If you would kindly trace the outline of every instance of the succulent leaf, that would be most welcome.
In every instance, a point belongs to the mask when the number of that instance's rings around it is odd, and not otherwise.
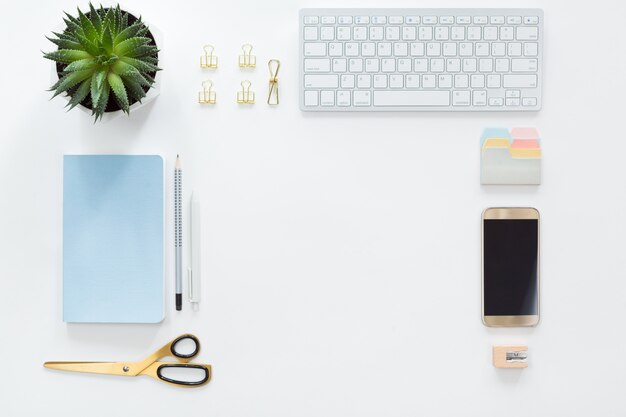
[[[74,93],[71,98],[68,104],[69,110],[70,110],[82,102],[90,93],[90,89],[91,79],[87,79],[82,82],[78,88]]]
[[[59,50],[44,54],[45,58],[58,62],[68,64],[76,60],[89,58],[92,56],[87,52],[82,50],[74,49],[59,49]]]
[[[71,109],[90,98],[94,121],[101,119],[112,95],[118,105],[124,112],[128,113],[132,104],[143,99],[154,82],[154,75],[158,70],[158,50],[149,34],[149,30],[140,17],[136,18],[121,10],[119,5],[105,9],[102,5],[97,9],[90,3],[88,12],[84,13],[79,9],[77,17],[66,13],[63,19],[67,27],[60,33],[53,33],[54,37],[47,38],[59,49],[44,54],[45,57],[63,65],[59,71],[59,80],[50,88],[54,93],[53,97],[64,92],[71,96],[68,106]]]
[[[54,89],[54,93],[53,98],[62,93],[73,87],[79,83],[87,79],[91,76],[91,70],[83,70],[69,73],[63,76],[50,90]]]
[[[121,42],[114,47],[114,53],[121,56],[126,55],[130,56],[129,54],[140,47],[145,45],[149,43],[152,39],[145,37],[134,37]]]
[[[107,77],[107,80],[111,88],[118,103],[124,112],[129,113],[129,103],[127,94],[124,82],[121,77],[113,72],[110,72]]]

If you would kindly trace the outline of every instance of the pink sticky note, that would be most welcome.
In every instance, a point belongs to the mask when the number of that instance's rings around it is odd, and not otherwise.
[[[540,147],[539,143],[537,139],[514,139],[512,143],[512,148],[517,149],[539,149]]]
[[[513,128],[511,131],[511,137],[514,139],[538,139],[539,137],[537,130],[534,128],[530,128],[527,127],[523,128]]]

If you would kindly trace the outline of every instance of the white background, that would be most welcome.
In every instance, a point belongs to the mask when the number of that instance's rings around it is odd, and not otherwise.
[[[0,111],[0,319],[1,341],[0,414],[8,416],[55,415],[75,416],[184,415],[211,416],[625,416],[626,348],[625,184],[623,123],[626,86],[624,50],[626,3],[618,1],[436,1],[227,1],[165,2],[128,0],[123,3],[163,32],[161,95],[133,115],[94,125],[90,116],[76,109],[66,114],[62,97],[49,101],[50,65],[39,52],[54,48],[43,36],[60,25],[63,10],[74,13],[75,1],[40,2],[3,2],[0,30]],[[303,114],[297,109],[298,8],[327,6],[542,7],[545,11],[544,108],[536,114],[409,113],[405,114]],[[167,233],[166,320],[160,325],[69,325],[62,322],[62,155],[66,153],[160,153],[167,158],[168,197],[175,154],[183,157],[185,197],[194,189],[203,193],[204,296],[199,313],[174,311],[172,207],[168,198]],[[533,205],[542,212],[541,323],[534,329],[488,329],[480,321],[480,213],[486,206]],[[137,360],[182,332],[195,332],[203,344],[198,361],[214,365],[214,378],[208,386],[194,390],[176,389],[149,379],[63,373],[43,369],[45,360]],[[543,184],[538,187],[481,187],[479,183],[479,138],[483,127],[537,126],[541,134],[544,154]],[[496,370],[491,364],[491,345],[521,342],[530,346],[530,367],[524,370]],[[281,59],[279,108],[266,106],[269,57]],[[247,74],[235,65],[241,43],[252,42],[260,65]],[[239,81],[250,78],[259,99],[250,109],[234,104]],[[195,102],[202,79],[215,81],[218,105],[202,107]],[[213,42],[221,65],[215,72],[198,68],[201,46]]]

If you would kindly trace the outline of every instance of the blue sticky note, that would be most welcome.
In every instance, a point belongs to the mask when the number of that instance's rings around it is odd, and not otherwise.
[[[107,323],[156,323],[162,321],[164,314],[164,159],[155,155],[65,155],[64,160],[63,199],[63,316],[64,322]]]

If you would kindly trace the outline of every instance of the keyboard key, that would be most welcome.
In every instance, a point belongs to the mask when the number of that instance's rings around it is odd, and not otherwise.
[[[518,25],[522,23],[522,19],[521,16],[511,16],[507,17],[507,24],[514,25]]]
[[[506,90],[505,95],[506,98],[519,98],[521,97],[521,93],[520,90]]]
[[[504,24],[505,20],[504,16],[491,16],[490,19],[490,24],[496,24],[494,25]]]
[[[404,84],[404,79],[403,75],[398,74],[394,74],[389,76],[389,87],[392,88],[403,88]]]
[[[422,87],[425,88],[435,88],[436,86],[436,76],[432,74],[426,74],[422,76]]]
[[[474,16],[473,20],[474,24],[487,24],[488,20],[487,16]]]
[[[316,75],[304,75],[304,84],[306,88],[337,88],[339,84],[339,76],[335,74],[321,75],[314,74]]]
[[[490,50],[489,43],[485,42],[477,42],[475,45],[475,55],[479,57],[485,57],[490,55]]]
[[[334,27],[326,26],[320,28],[320,39],[326,41],[330,40],[334,40],[335,36],[335,32]]]
[[[326,43],[305,43],[304,46],[304,55],[308,57],[309,56],[325,56],[326,54]]]
[[[353,96],[353,100],[354,106],[370,106],[371,104],[371,95],[370,91],[354,91]]]
[[[460,72],[461,68],[461,60],[457,58],[446,59],[446,71],[451,73],[455,73]]]
[[[537,56],[538,54],[538,44],[536,43],[524,43],[524,56]]]
[[[492,72],[493,70],[493,59],[489,58],[483,58],[479,59],[479,71],[482,72]]]
[[[454,91],[452,95],[453,98],[452,101],[453,106],[468,106],[471,104],[470,101],[470,91]]]
[[[415,74],[413,75],[414,74],[410,75],[406,75],[405,84],[406,88],[419,88],[420,82],[420,76]]]
[[[328,44],[328,55],[332,57],[339,56],[343,56],[343,44],[339,42],[332,42]]]
[[[407,58],[403,59],[398,59],[397,64],[397,68],[398,72],[411,72],[411,64],[412,60]]]
[[[484,88],[485,86],[485,76],[482,74],[472,74],[470,78],[470,84],[471,88]]]
[[[418,39],[421,40],[432,40],[433,38],[433,28],[429,26],[420,26],[418,30]]]
[[[374,88],[387,88],[388,84],[388,82],[387,75],[380,74],[374,76]]]
[[[450,106],[450,93],[446,91],[374,91],[374,106],[395,106],[399,107],[408,106]]]
[[[501,57],[506,55],[506,44],[502,42],[494,42],[490,45],[492,46],[491,53],[492,56]]]
[[[531,27],[517,27],[516,32],[516,39],[519,40],[537,40],[538,38],[538,29],[535,25]]]
[[[456,23],[459,24],[469,24],[471,23],[471,19],[470,16],[458,16],[456,19]]]
[[[334,16],[322,16],[321,19],[321,23],[324,24],[335,24],[336,22],[336,17]]]
[[[387,19],[386,16],[373,16],[372,19],[372,24],[385,24],[387,23]]]
[[[378,43],[378,56],[391,56],[392,52],[392,44],[387,42],[380,42],[382,43]]]
[[[318,92],[316,91],[305,91],[304,98],[304,105],[307,106],[317,106],[318,104]]]
[[[473,56],[473,43],[469,42],[464,42],[459,44],[459,55],[463,57],[469,56]]]
[[[370,40],[374,41],[378,41],[383,40],[384,36],[384,31],[383,27],[379,26],[374,26],[370,27]]]
[[[368,16],[356,16],[354,20],[355,24],[359,25],[368,24],[370,23],[370,17]]]
[[[421,42],[416,42],[418,43],[411,43],[410,46],[410,52],[411,56],[424,56],[425,54],[425,43]]]
[[[483,28],[483,39],[486,40],[497,40],[498,38],[498,28],[493,26],[488,26]]]
[[[520,104],[520,99],[518,98],[509,98],[505,99],[505,104],[508,106],[519,106]]]
[[[305,25],[318,24],[319,22],[319,17],[317,16],[305,16],[304,19],[304,23]]]
[[[441,16],[439,19],[439,23],[445,25],[449,25],[454,24],[454,17],[452,16]]]
[[[414,59],[414,63],[413,68],[414,66],[414,72],[427,72],[428,70],[428,59],[424,59],[420,58],[418,59]]]
[[[305,72],[330,72],[330,59],[304,59]]]
[[[418,16],[405,16],[405,22],[406,24],[415,25],[420,23],[420,17]]]
[[[490,88],[500,88],[501,86],[501,76],[498,74],[489,74],[491,75],[487,75],[487,87]]]
[[[380,70],[380,66],[379,59],[375,58],[373,59],[366,59],[365,62],[365,71],[368,72],[379,72]]]
[[[470,40],[481,40],[482,36],[482,28],[477,26],[469,26],[467,30],[467,39]]]
[[[394,43],[393,47],[394,51],[394,56],[408,56],[408,44],[405,42],[396,42],[398,43]]]
[[[465,27],[456,26],[451,28],[451,39],[454,40],[464,40],[465,38]]]
[[[381,60],[381,71],[384,72],[395,72],[396,70],[396,60],[392,58],[386,58]]]
[[[525,16],[523,22],[524,20],[524,24],[531,25],[537,25],[539,20],[537,16]]]
[[[511,59],[511,72],[535,72],[538,70],[537,66],[538,64],[537,59]]]
[[[422,24],[431,25],[436,24],[437,22],[437,17],[435,16],[424,16],[422,19]]]
[[[404,22],[404,18],[401,16],[390,16],[388,19],[388,23],[391,24],[403,24]]]
[[[357,59],[350,59],[349,62],[349,71],[352,72],[362,72],[363,70],[363,60],[359,58]]]
[[[537,104],[537,98],[533,97],[524,97],[526,98],[522,98],[522,106],[536,106]]]
[[[493,98],[489,98],[489,106],[503,106],[504,104],[504,99],[500,97],[491,97]]]
[[[397,26],[387,26],[385,30],[385,39],[388,40],[399,40],[400,38],[400,28]]]
[[[477,70],[477,60],[474,58],[465,58],[462,60],[463,72],[476,72]]]
[[[355,76],[351,74],[343,74],[345,75],[341,75],[341,88],[354,88],[355,84]]]
[[[365,57],[371,57],[376,55],[376,44],[371,42],[365,42],[361,44],[361,55]]]
[[[508,51],[507,51],[509,56],[521,56],[522,54],[522,44],[517,42],[512,42],[507,44]]]
[[[334,90],[322,90],[320,94],[320,105],[323,106],[334,106],[335,104],[335,94]]]
[[[371,88],[371,75],[367,74],[359,74],[357,77],[357,88]]]
[[[433,59],[430,61],[431,67],[431,72],[439,73],[440,72],[444,72],[444,63],[445,63],[444,59],[438,58],[437,59]]]
[[[432,57],[436,57],[441,55],[441,44],[439,43],[431,42],[427,44],[426,51],[426,55]]]
[[[435,39],[438,40],[448,40],[449,38],[449,28],[447,27],[442,27],[440,26],[435,28]]]
[[[351,38],[351,32],[350,27],[346,26],[341,26],[337,28],[337,40],[350,40]]]
[[[353,22],[353,17],[351,16],[339,16],[338,19],[338,23],[341,24],[352,24]]]
[[[359,55],[359,44],[354,42],[347,42],[349,43],[345,43],[345,55],[349,57],[354,57]]]
[[[454,76],[454,84],[455,88],[467,88],[469,85],[469,79],[468,75],[464,74],[459,74]]]
[[[346,72],[347,70],[347,60],[344,58],[336,58],[332,60],[332,64],[333,72],[340,73]]]
[[[438,88],[452,88],[452,75],[448,74],[440,74],[438,77]]]
[[[402,28],[402,39],[405,40],[416,40],[417,36],[417,31],[416,27],[412,27],[406,26]]]
[[[472,92],[472,102],[474,106],[483,106],[487,105],[487,92],[483,90],[476,90]]]
[[[367,40],[367,28],[364,26],[355,26],[353,29],[353,40],[361,41],[366,40]]]
[[[351,92],[349,91],[337,91],[337,105],[340,106],[345,107],[350,106],[351,102]]]
[[[457,44],[452,42],[447,42],[443,44],[443,56],[456,56],[457,54]]]
[[[504,27],[500,27],[500,40],[513,40],[514,38],[514,32],[513,27],[507,26],[502,26]]]
[[[503,75],[503,87],[508,88],[533,88],[537,87],[537,75]]]
[[[509,59],[504,58],[500,58],[495,60],[495,71],[498,72],[509,72]]]
[[[318,27],[314,26],[304,27],[304,40],[309,41],[313,41],[318,40]]]

